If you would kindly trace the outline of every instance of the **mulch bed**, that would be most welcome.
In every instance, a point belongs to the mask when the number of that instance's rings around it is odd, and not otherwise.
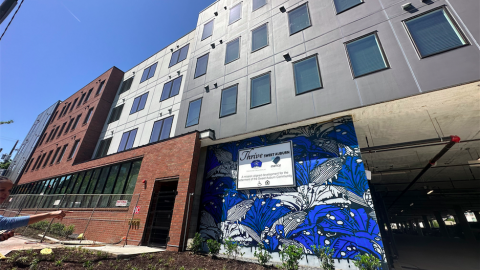
[[[257,264],[242,261],[219,258],[214,258],[204,255],[195,255],[188,252],[170,252],[168,251],[156,253],[144,254],[126,259],[117,259],[113,256],[104,252],[80,248],[63,248],[59,249],[54,249],[51,255],[41,255],[39,250],[27,250],[11,252],[8,256],[7,260],[0,261],[0,269],[68,269],[103,269],[148,270],[153,269],[174,270],[192,270],[261,270],[265,268]],[[271,267],[268,269],[277,269]]]

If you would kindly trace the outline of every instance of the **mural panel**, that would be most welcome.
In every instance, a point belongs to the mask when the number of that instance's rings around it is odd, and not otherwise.
[[[292,244],[302,248],[306,254],[312,254],[312,245],[331,247],[335,249],[334,258],[351,260],[358,254],[371,253],[384,262],[385,258],[384,250],[369,190],[352,120],[348,117],[328,123],[315,124],[233,142],[208,147],[201,205],[201,217],[199,231],[204,239],[215,239],[219,241],[230,237],[246,247],[253,247],[262,242],[270,252],[278,252],[284,244]],[[247,148],[277,144],[292,141],[293,146],[296,187],[266,189],[236,190],[236,181],[238,150]]]

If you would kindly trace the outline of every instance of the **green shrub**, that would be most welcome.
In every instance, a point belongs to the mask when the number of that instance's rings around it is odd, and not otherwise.
[[[65,225],[61,223],[53,223],[50,228],[50,232],[57,235],[63,235],[65,227]]]
[[[202,250],[202,247],[203,239],[200,234],[200,233],[197,232],[194,237],[193,240],[190,245],[189,248],[194,254],[196,254]]]
[[[65,227],[64,230],[64,236],[67,236],[73,234],[73,233],[75,230],[75,225],[69,225]]]
[[[373,255],[369,254],[364,254],[360,255],[356,255],[355,258],[356,260],[352,263],[356,266],[361,270],[378,270],[381,265],[381,263],[379,259]]]
[[[321,265],[324,270],[334,270],[334,262],[333,257],[334,249],[329,247],[323,247],[319,248],[316,246],[311,246],[313,252],[316,257],[321,261]]]
[[[44,221],[40,221],[30,225],[29,226],[35,229],[44,231],[48,228],[49,224],[49,222],[45,220]]]
[[[294,245],[290,245],[288,246],[284,245],[283,244],[282,249],[279,253],[281,258],[282,263],[282,267],[288,270],[297,270],[298,268],[299,260],[303,258],[303,249]]]
[[[267,251],[263,243],[259,243],[258,246],[258,252],[256,251],[255,250],[254,255],[258,260],[261,265],[264,266],[273,258],[268,250]]]
[[[207,246],[209,250],[209,252],[213,257],[217,257],[215,256],[218,255],[218,254],[220,250],[221,244],[215,240],[211,239],[207,240]]]
[[[236,242],[232,240],[234,239],[229,238],[225,240],[225,245],[224,245],[226,250],[225,253],[228,257],[230,260],[230,256],[233,256],[236,260],[237,255],[243,256],[245,254],[240,252],[241,246]]]

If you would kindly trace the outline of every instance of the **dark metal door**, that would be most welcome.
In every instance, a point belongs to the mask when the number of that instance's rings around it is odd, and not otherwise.
[[[152,224],[148,242],[148,246],[166,247],[169,240],[169,236],[168,238],[172,218],[175,199],[177,192],[175,191],[169,191],[167,192],[159,192],[156,201],[155,206],[149,214],[152,218]]]

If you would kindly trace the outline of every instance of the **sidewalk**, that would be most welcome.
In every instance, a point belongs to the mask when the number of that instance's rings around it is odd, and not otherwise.
[[[36,249],[42,249],[47,247],[50,248],[55,248],[60,246],[62,245],[56,244],[52,244],[44,243],[40,244],[38,240],[25,237],[20,235],[17,235],[5,241],[0,242],[0,253],[4,255],[5,256],[10,252],[13,250]]]

